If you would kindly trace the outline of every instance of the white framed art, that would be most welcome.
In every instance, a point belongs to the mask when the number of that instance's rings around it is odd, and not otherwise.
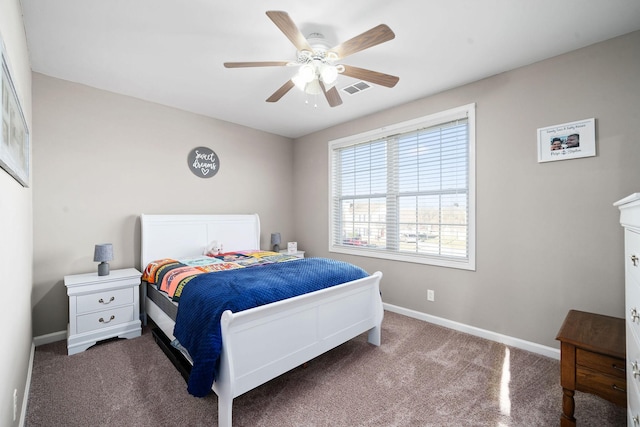
[[[538,162],[544,162],[573,159],[587,157],[596,156],[595,126],[595,119],[591,118],[573,122],[556,125],[538,129]]]
[[[29,132],[20,102],[10,74],[8,62],[3,44],[0,39],[1,62],[0,71],[0,86],[1,99],[0,120],[2,124],[2,131],[0,135],[0,166],[24,187],[29,187],[30,179],[30,145]]]

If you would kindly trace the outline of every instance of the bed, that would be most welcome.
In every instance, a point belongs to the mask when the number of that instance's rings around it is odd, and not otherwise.
[[[236,312],[223,311],[220,321],[222,345],[216,379],[212,387],[218,398],[218,426],[228,427],[232,426],[232,407],[234,398],[308,361],[365,332],[371,344],[379,346],[381,341],[381,326],[383,311],[379,288],[382,273],[376,272],[365,277],[283,300]],[[141,217],[141,268],[158,259],[200,256],[212,241],[222,242],[225,252],[260,249],[260,223],[258,215],[142,215]],[[174,339],[175,319],[162,305],[155,302],[145,293],[143,311],[170,340]]]

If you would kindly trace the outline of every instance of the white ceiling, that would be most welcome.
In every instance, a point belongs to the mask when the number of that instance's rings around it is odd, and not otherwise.
[[[314,3],[297,0],[241,0],[237,1],[183,0],[22,0],[27,39],[33,71],[59,78],[189,111],[284,136],[294,138],[458,86],[640,29],[640,0],[325,0]],[[377,86],[355,95],[340,92],[344,103],[331,109],[322,96],[305,105],[306,95],[294,88],[277,103],[266,103],[266,99],[292,76],[297,68],[281,67],[229,69],[222,67],[225,61],[295,60],[295,48],[265,14],[267,10],[286,10],[304,35],[322,32],[331,45],[337,45],[381,23],[387,24],[396,34],[395,39],[345,58],[345,64],[399,76],[401,81],[393,88]],[[341,75],[337,83],[338,90],[357,81]]]

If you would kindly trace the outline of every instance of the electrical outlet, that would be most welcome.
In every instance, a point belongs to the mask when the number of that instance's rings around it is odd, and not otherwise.
[[[13,421],[15,422],[17,418],[18,397],[17,390],[18,389],[14,389],[13,394]]]
[[[435,294],[433,290],[428,290],[427,293],[427,297],[428,301],[435,301]]]

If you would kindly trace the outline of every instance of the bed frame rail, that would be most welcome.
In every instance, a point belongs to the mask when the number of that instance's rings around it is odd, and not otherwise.
[[[219,373],[219,377],[212,388],[218,397],[218,426],[232,427],[232,399],[318,356],[363,333],[368,331],[368,342],[379,347],[381,341],[381,325],[384,313],[379,288],[382,272],[376,272],[369,277],[236,313],[224,311],[221,322],[223,343]],[[148,315],[170,340],[174,340],[173,329],[175,324],[148,296],[146,302]]]
[[[368,341],[375,345],[380,345],[380,331],[383,314],[382,302],[380,297],[379,284],[382,274],[377,272],[369,277],[252,309],[236,313],[225,311],[222,318],[223,351],[221,355],[220,375],[212,387],[218,396],[219,426],[232,426],[232,399],[308,361],[369,330]]]

